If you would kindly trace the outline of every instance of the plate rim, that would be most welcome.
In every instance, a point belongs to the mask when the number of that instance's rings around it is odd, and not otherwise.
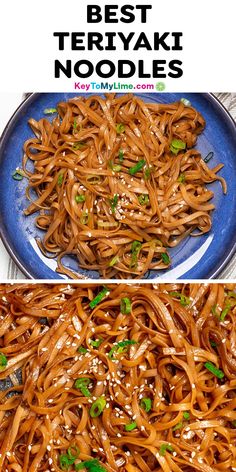
[[[12,248],[10,243],[7,238],[7,234],[5,234],[3,216],[0,208],[0,238],[8,254],[23,274],[30,280],[52,280],[57,281],[70,280],[72,279],[65,279],[61,277],[57,278],[49,279],[44,278],[38,279],[31,273],[19,259],[17,255]],[[38,96],[49,93],[53,94],[58,92],[34,92],[28,94],[22,101],[8,120],[0,137],[0,167],[3,154],[3,145],[13,121],[21,110],[29,103],[37,99]],[[204,96],[211,102],[215,103],[224,113],[233,126],[236,136],[236,122],[233,117],[222,102],[215,96],[213,92],[207,92],[203,93],[199,92],[189,92],[187,93],[198,94]],[[222,271],[229,262],[236,251],[236,233],[235,235],[235,240],[231,249],[221,264],[207,274],[209,275],[203,280],[215,279]],[[150,282],[157,280],[157,279],[161,281],[161,275],[160,277],[151,279],[140,279],[140,281]],[[103,280],[99,277],[98,279],[87,279],[93,282]],[[179,92],[166,92],[162,94],[164,95],[167,93],[181,93]],[[73,94],[73,92],[60,92],[63,93],[69,93]],[[71,281],[77,282],[79,278]],[[111,279],[112,281],[116,281],[118,279]],[[137,279],[126,279],[131,281]],[[198,280],[196,279],[187,279],[190,280]],[[182,280],[186,280],[184,276]],[[58,274],[55,271],[55,276]],[[181,278],[177,279],[181,281]]]

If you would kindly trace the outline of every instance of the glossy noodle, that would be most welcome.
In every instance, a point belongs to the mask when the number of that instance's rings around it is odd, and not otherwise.
[[[0,311],[0,385],[3,390],[0,394],[0,470],[7,472],[67,471],[112,472],[187,472],[194,471],[207,472],[236,470],[236,326],[235,307],[236,299],[235,284],[177,284],[156,285],[112,285],[105,287],[98,285],[0,285]]]
[[[29,180],[27,195],[31,202],[25,212],[26,216],[36,213],[35,224],[46,234],[37,242],[41,250],[47,257],[56,257],[58,262],[57,271],[75,279],[80,275],[66,266],[64,257],[68,255],[76,259],[79,268],[98,271],[102,278],[140,278],[150,269],[159,270],[169,268],[171,261],[166,249],[175,246],[188,235],[199,236],[211,230],[211,214],[215,207],[211,200],[214,194],[206,185],[219,179],[226,193],[225,180],[217,175],[222,165],[217,165],[210,169],[194,146],[205,125],[204,117],[195,109],[180,102],[168,104],[145,103],[138,96],[109,94],[104,98],[99,95],[87,97],[77,97],[58,104],[57,109],[58,114],[50,121],[46,117],[36,121],[32,118],[29,123],[36,136],[25,142],[24,148],[23,169]],[[28,161],[34,164],[30,171]]]

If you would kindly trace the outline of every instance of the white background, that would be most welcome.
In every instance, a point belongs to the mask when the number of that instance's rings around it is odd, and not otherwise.
[[[73,91],[76,78],[70,79],[66,78],[54,79],[54,60],[72,59],[73,63],[80,59],[88,59],[95,63],[99,60],[106,58],[114,61],[124,58],[133,60],[144,59],[148,65],[153,59],[181,59],[183,63],[184,74],[182,78],[176,79],[168,78],[164,80],[167,92],[208,91],[221,91],[235,92],[236,69],[234,53],[235,41],[235,1],[227,0],[221,1],[199,0],[195,2],[188,0],[160,0],[138,1],[130,0],[124,1],[99,0],[95,1],[73,0],[42,0],[36,3],[31,0],[12,1],[1,0],[1,25],[0,29],[1,55],[1,68],[0,91],[4,92],[63,91]],[[131,31],[140,32],[144,30],[150,39],[154,31],[161,32],[183,31],[183,51],[124,52],[120,50],[110,52],[104,51],[71,51],[69,46],[65,51],[58,52],[58,39],[53,37],[53,31],[81,32],[86,31],[102,32],[109,31],[122,31],[127,34]],[[100,23],[87,25],[86,20],[86,3],[98,4],[102,7],[106,4],[117,4],[121,6],[125,4],[152,4],[153,8],[148,14],[148,24],[140,24],[140,12],[135,23],[128,24],[123,23],[111,24]],[[155,83],[156,79],[142,79],[141,81]],[[137,82],[137,77],[133,79],[125,79],[124,82]],[[88,82],[90,78],[83,81]]]

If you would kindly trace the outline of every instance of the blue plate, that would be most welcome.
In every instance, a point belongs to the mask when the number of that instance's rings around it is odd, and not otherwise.
[[[145,101],[167,103],[177,101],[183,96],[189,100],[196,109],[202,113],[206,121],[206,128],[197,140],[197,147],[204,157],[212,150],[215,158],[208,164],[213,167],[220,162],[226,164],[219,174],[227,180],[228,194],[224,196],[219,182],[212,183],[208,187],[214,191],[214,202],[216,209],[213,213],[213,221],[212,230],[207,234],[198,238],[188,237],[177,247],[170,250],[172,265],[170,269],[165,271],[149,271],[144,278],[152,279],[160,277],[164,279],[193,279],[214,278],[231,258],[236,249],[236,161],[235,157],[236,143],[236,125],[228,113],[215,97],[210,94],[164,94],[152,93],[138,95]],[[67,93],[44,93],[42,94],[33,94],[25,100],[17,110],[7,125],[2,137],[0,147],[0,173],[1,177],[0,208],[0,228],[2,240],[11,256],[24,274],[29,278],[42,279],[56,279],[66,278],[56,273],[56,260],[44,257],[38,248],[34,238],[44,234],[34,226],[34,215],[24,217],[23,210],[29,204],[25,197],[26,179],[16,182],[11,176],[17,166],[21,167],[22,155],[22,147],[25,140],[32,136],[32,132],[28,124],[28,119],[33,117],[37,120],[43,116],[43,109],[51,107],[55,107],[58,102],[66,100],[76,95]],[[93,271],[84,271],[79,268],[75,259],[69,257],[64,259],[64,263],[69,267],[76,270],[82,275],[94,279],[99,278],[98,273]]]

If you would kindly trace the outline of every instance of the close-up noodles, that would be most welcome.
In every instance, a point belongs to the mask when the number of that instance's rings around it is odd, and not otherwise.
[[[111,284],[107,286],[83,284],[82,285],[48,284],[1,284],[0,292],[0,470],[6,472],[68,471],[97,472],[192,472],[236,471],[236,284],[213,284],[209,283],[140,285]]]
[[[170,268],[171,260],[168,249],[176,246],[187,236],[200,236],[211,230],[214,192],[206,185],[219,180],[225,194],[227,190],[225,180],[217,174],[224,164],[214,164],[211,169],[207,163],[214,153],[209,149],[209,156],[203,157],[195,147],[198,135],[205,129],[205,119],[186,99],[171,104],[145,103],[139,96],[107,94],[73,98],[58,104],[56,109],[46,109],[45,114],[55,114],[49,119],[45,116],[37,121],[33,118],[28,121],[35,135],[24,143],[23,171],[19,170],[28,180],[26,195],[31,202],[24,212],[26,216],[35,214],[35,224],[42,232],[42,237],[37,238],[37,244],[45,256],[57,259],[57,272],[73,278],[79,278],[79,270],[96,270],[102,278],[141,278],[151,270],[161,270]],[[68,268],[63,259],[66,255],[74,258],[78,265],[78,272]]]

